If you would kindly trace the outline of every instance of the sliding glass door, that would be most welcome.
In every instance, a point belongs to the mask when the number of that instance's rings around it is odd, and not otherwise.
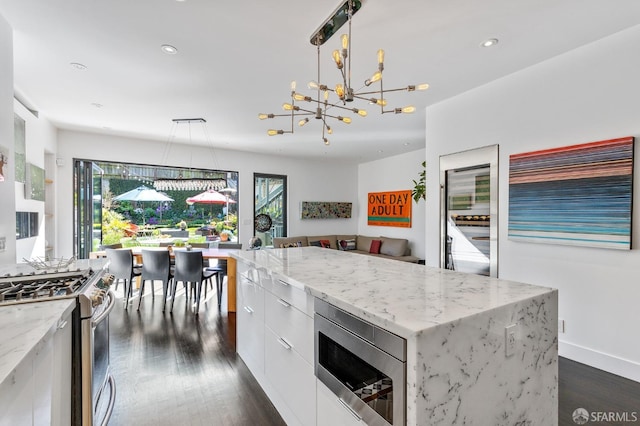
[[[254,235],[261,239],[263,246],[272,245],[273,237],[282,237],[287,236],[287,177],[283,175],[277,175],[254,173]]]
[[[94,250],[101,241],[102,225],[102,192],[103,170],[93,162],[82,160],[74,160],[74,167],[74,255],[79,259],[84,259],[89,258],[89,253]]]

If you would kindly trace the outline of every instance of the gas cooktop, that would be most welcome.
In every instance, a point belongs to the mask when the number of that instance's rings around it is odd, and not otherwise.
[[[97,274],[92,268],[81,270],[72,270],[50,273],[42,271],[35,271],[27,273],[20,273],[12,275],[8,274],[0,276],[0,304],[40,301],[72,297],[81,292],[85,285],[98,279],[101,274]]]

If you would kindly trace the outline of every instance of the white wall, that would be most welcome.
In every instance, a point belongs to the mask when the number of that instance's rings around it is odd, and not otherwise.
[[[37,117],[15,99],[13,105],[15,113],[25,120],[25,126],[26,162],[45,169],[46,177],[50,176],[50,170],[45,161],[45,153],[55,152],[56,140],[56,130],[48,120],[42,116]],[[25,198],[25,185],[21,183],[15,183],[15,211],[30,212],[37,212],[39,220],[39,231],[37,237],[16,240],[16,262],[23,262],[23,259],[29,259],[46,255],[53,256],[53,253],[46,253],[45,248],[48,243],[54,244],[56,242],[47,242],[45,228],[46,219],[45,214],[45,202]],[[46,197],[56,196],[54,191],[46,191]],[[49,221],[49,225],[53,225],[53,221]],[[47,200],[48,203],[54,200]]]
[[[57,205],[59,254],[65,256],[72,256],[73,214],[72,173],[74,158],[94,160],[216,169],[239,172],[239,222],[240,242],[247,245],[253,231],[253,173],[283,174],[288,178],[288,236],[351,233],[357,232],[357,219],[323,220],[300,220],[300,201],[337,201],[357,203],[357,166],[353,163],[334,161],[308,161],[290,158],[281,155],[265,156],[251,153],[209,148],[200,146],[191,148],[173,143],[169,148],[171,155],[166,159],[167,143],[61,130],[58,134],[58,157],[65,164],[57,169],[58,200]]]
[[[640,162],[635,163],[633,251],[623,251],[513,242],[507,239],[508,212],[508,163],[510,154],[627,136],[640,137],[640,80],[637,73],[640,68],[640,25],[573,51],[431,107],[426,111],[427,139],[427,164],[437,164],[440,155],[493,144],[500,145],[499,188],[499,272],[500,278],[559,288],[559,316],[566,321],[566,333],[558,335],[560,355],[636,380],[640,382],[640,342],[638,338],[640,287],[640,237],[638,233],[640,190]],[[438,236],[438,203],[428,203],[426,233]],[[427,199],[438,199],[438,170],[427,167]],[[438,239],[427,238],[427,264],[438,266]]]
[[[0,252],[0,264],[13,263],[16,257],[15,246],[15,202],[14,169],[15,165],[14,156],[14,126],[13,103],[13,44],[12,29],[0,14],[0,145],[5,153],[8,153],[8,163],[3,169],[5,180],[0,183],[0,238],[6,238],[6,249]]]
[[[370,236],[383,236],[409,239],[412,255],[422,258],[425,258],[425,201],[421,200],[418,204],[412,201],[412,228],[405,228],[378,226],[368,226],[367,221],[367,207],[368,203],[367,196],[369,192],[379,192],[409,190],[413,189],[413,180],[418,180],[425,157],[425,149],[411,152],[358,165],[358,234]],[[433,202],[431,199],[426,202]]]

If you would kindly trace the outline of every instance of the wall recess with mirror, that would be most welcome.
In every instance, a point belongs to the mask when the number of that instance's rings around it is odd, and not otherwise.
[[[440,156],[440,189],[441,195],[440,233],[441,239],[440,262],[441,268],[494,277],[498,277],[498,145]]]

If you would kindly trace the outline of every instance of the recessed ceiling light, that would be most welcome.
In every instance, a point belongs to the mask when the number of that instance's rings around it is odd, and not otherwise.
[[[79,70],[86,70],[87,67],[84,64],[72,62],[70,65],[71,66]]]
[[[161,49],[164,53],[169,54],[177,54],[178,50],[173,46],[166,44],[161,46]]]
[[[92,103],[91,104],[91,105],[97,108],[102,108],[103,106],[102,104],[98,103],[94,103],[96,102]]]
[[[383,153],[385,151],[381,150],[376,151],[379,153]]]
[[[498,39],[494,38],[490,38],[481,43],[481,47],[491,47],[497,44],[498,43]]]
[[[403,146],[408,146],[411,144],[409,142],[405,142],[404,144],[403,142]]]

